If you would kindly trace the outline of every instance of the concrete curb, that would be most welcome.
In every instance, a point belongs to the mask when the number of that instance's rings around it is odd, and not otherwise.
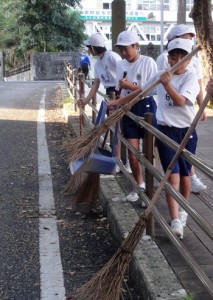
[[[144,236],[134,252],[129,270],[129,274],[134,283],[136,288],[138,291],[141,300],[178,300],[185,299],[186,295],[186,291],[183,288],[180,282],[164,257],[154,240],[147,236]],[[114,198],[121,199],[125,199],[125,194],[114,176],[109,176],[101,175],[100,193],[99,198],[103,206],[104,211],[107,217],[112,233],[117,240],[121,243],[124,237],[134,226],[139,217],[137,213],[130,203],[124,202],[121,200],[113,201]],[[79,128],[78,122],[78,118],[71,116],[64,107],[64,115],[68,123],[70,130],[78,136],[77,128]]]

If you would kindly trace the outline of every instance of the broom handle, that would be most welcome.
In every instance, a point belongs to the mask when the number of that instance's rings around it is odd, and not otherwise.
[[[154,88],[161,82],[160,78],[159,78],[148,87],[145,89],[133,99],[128,103],[125,104],[122,108],[123,110],[128,111],[130,110],[133,105],[137,103],[140,99],[144,97]],[[198,52],[202,49],[201,46],[197,46],[192,52],[188,54],[180,61],[169,70],[170,73],[174,73],[183,63],[190,59]],[[130,93],[129,95],[131,95]]]
[[[153,196],[146,210],[145,211],[145,215],[148,216],[151,212],[163,188],[165,183],[170,175],[175,164],[177,160],[181,154],[194,130],[206,106],[209,100],[212,96],[208,94],[207,94],[203,101],[188,130],[184,138],[167,169],[167,170],[159,186]]]
[[[79,105],[79,129],[80,133],[79,131],[81,137],[82,133],[82,129],[83,125],[82,127],[83,123],[83,117],[82,108],[83,110],[82,105]]]

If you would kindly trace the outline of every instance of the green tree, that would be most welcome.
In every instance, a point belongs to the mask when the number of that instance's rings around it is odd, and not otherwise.
[[[0,48],[4,49],[8,52],[12,52],[14,57],[22,60],[29,53],[33,51],[66,51],[77,50],[81,47],[82,42],[85,38],[84,31],[84,22],[80,19],[80,15],[76,9],[80,4],[80,0],[56,0],[52,1],[46,0],[2,0],[0,7]]]

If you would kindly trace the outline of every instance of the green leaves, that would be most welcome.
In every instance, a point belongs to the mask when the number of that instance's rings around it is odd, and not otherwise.
[[[2,0],[0,4],[0,48],[8,51],[8,49],[14,53],[14,55],[19,55],[18,59],[20,60],[24,58],[28,52],[37,51],[43,52],[50,51],[69,51],[73,50],[78,51],[81,47],[82,43],[85,38],[84,31],[84,23],[80,18],[77,8],[80,4],[80,0],[56,0],[52,1],[42,0]]]

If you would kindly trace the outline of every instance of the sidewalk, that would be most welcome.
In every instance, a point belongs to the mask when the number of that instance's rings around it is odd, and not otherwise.
[[[160,300],[165,299],[169,300],[176,299],[184,299],[186,295],[191,295],[193,300],[209,300],[213,298],[205,291],[203,286],[193,273],[187,264],[159,226],[155,221],[155,236],[150,239],[148,236],[144,236],[135,251],[133,257],[130,267],[130,275],[138,289],[141,300],[156,299]],[[142,209],[139,201],[133,205],[129,203],[121,201],[112,201],[118,199],[124,199],[126,194],[130,191],[132,187],[122,174],[115,176],[101,176],[100,198],[107,216],[112,232],[116,239],[121,242],[125,234],[131,230],[134,226]],[[189,218],[184,236],[183,243],[187,248],[211,280],[213,279],[213,241],[203,233],[190,217]],[[205,123],[199,123],[197,128],[199,140],[197,154],[207,165],[213,167],[211,157],[213,146],[213,139],[211,134],[213,126],[213,111],[208,111],[209,117]],[[212,210],[213,206],[213,197],[212,193],[213,187],[213,182],[201,173],[199,175],[207,186],[207,190],[199,195],[191,194],[190,204],[213,226]],[[164,216],[166,220],[169,220],[167,207],[164,197],[164,191],[157,204],[157,207]],[[70,116],[65,113],[71,129],[77,133],[79,130],[78,118]]]

